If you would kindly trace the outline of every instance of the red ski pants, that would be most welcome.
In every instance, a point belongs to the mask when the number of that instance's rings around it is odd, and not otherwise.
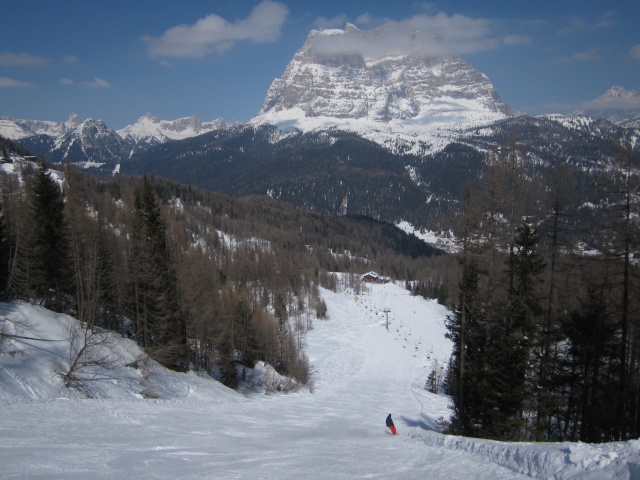
[[[392,434],[395,435],[397,433],[396,428],[395,426],[389,426],[389,430],[390,429]]]

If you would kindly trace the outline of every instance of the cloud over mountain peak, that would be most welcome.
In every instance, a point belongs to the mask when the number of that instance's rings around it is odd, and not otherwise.
[[[450,16],[443,11],[433,16],[418,15],[404,21],[388,23],[372,30],[360,30],[352,26],[341,30],[324,30],[310,36],[310,45],[317,53],[327,55],[360,55],[373,58],[398,55],[412,55],[426,57],[440,56],[452,54],[469,54],[498,48],[506,44],[494,35],[491,21],[484,19],[474,19],[463,15],[455,14]]]

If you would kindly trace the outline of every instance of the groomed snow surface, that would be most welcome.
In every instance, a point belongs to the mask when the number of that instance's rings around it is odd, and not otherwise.
[[[393,284],[368,286],[365,293],[321,291],[328,307],[328,320],[316,320],[307,338],[306,351],[313,366],[313,390],[286,395],[240,395],[203,376],[169,372],[150,362],[126,368],[140,353],[133,342],[111,337],[114,368],[83,373],[94,378],[86,383],[92,400],[64,387],[58,374],[68,363],[69,339],[74,320],[24,303],[0,304],[0,330],[5,334],[65,341],[41,342],[4,336],[0,345],[0,478],[123,479],[353,479],[357,478],[410,479],[640,479],[640,441],[595,445],[572,443],[546,444],[493,442],[438,434],[436,420],[449,414],[447,396],[428,393],[423,387],[431,370],[448,360],[452,345],[444,338],[447,310],[436,303],[408,295],[407,290]],[[399,434],[393,437],[385,427],[385,417],[391,412]]]

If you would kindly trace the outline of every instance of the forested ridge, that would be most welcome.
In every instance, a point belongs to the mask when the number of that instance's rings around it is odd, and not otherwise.
[[[136,340],[150,356],[167,367],[183,371],[190,369],[207,372],[233,388],[237,385],[243,367],[252,368],[257,360],[266,362],[297,386],[309,382],[309,366],[303,351],[304,336],[315,320],[325,318],[326,308],[317,287],[344,288],[330,272],[351,272],[350,288],[360,288],[360,274],[376,269],[385,275],[410,280],[425,278],[430,263],[443,254],[391,225],[362,218],[325,216],[266,197],[234,198],[154,177],[95,177],[68,166],[61,171],[50,170],[47,165],[16,160],[15,173],[3,174],[2,207],[3,248],[0,259],[4,298],[37,301],[48,308],[73,315],[89,327],[111,329]]]
[[[197,137],[160,145],[122,161],[120,168],[122,173],[137,174],[150,173],[214,191],[236,196],[267,194],[275,198],[327,214],[337,214],[343,198],[348,195],[350,212],[390,221],[401,218],[404,212],[410,212],[423,206],[426,195],[419,187],[411,182],[404,166],[405,162],[416,163],[419,158],[392,154],[375,143],[348,132],[337,131],[314,133],[294,133],[284,134],[272,126],[249,127],[244,126],[206,133]]]
[[[272,126],[239,125],[183,140],[162,144],[121,161],[120,172],[132,174],[153,174],[233,196],[264,194],[322,213],[337,214],[344,198],[348,197],[348,212],[394,223],[402,220],[439,232],[457,228],[455,220],[465,183],[479,178],[489,153],[498,153],[507,143],[517,143],[525,155],[531,182],[545,183],[557,174],[557,165],[562,164],[574,180],[573,196],[575,204],[596,203],[598,198],[592,187],[594,176],[607,170],[621,143],[627,144],[631,163],[637,169],[640,163],[636,130],[624,129],[605,120],[566,116],[520,116],[502,120],[480,128],[470,128],[441,150],[420,154],[398,153],[355,134],[334,129],[307,132],[281,131]]]

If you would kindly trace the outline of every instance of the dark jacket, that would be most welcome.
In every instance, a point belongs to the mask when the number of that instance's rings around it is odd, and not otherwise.
[[[386,419],[386,426],[389,427],[394,426],[393,419],[392,421],[391,415],[390,413]]]

